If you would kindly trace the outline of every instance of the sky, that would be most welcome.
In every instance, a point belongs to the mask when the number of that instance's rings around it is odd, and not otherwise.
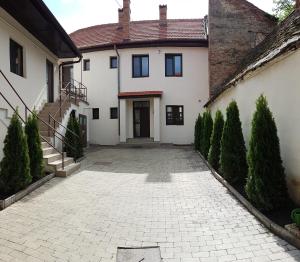
[[[44,0],[45,3],[65,29],[69,33],[81,28],[101,24],[118,22],[118,14],[117,9],[122,7],[123,0]],[[158,9],[159,4],[168,4],[168,18],[203,18],[208,12],[208,0],[131,0],[131,16],[132,20],[145,20],[158,19],[159,14]],[[247,0],[267,12],[272,13],[273,0]]]

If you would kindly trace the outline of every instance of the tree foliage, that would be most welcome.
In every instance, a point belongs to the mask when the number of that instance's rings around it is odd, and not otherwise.
[[[77,118],[71,114],[68,121],[66,135],[65,133],[66,141],[66,152],[68,157],[72,157],[76,159],[77,159],[83,156],[83,147],[81,139],[81,135],[79,122]]]
[[[215,118],[213,129],[211,137],[211,144],[208,157],[208,160],[211,165],[215,170],[219,170],[220,164],[220,151],[221,141],[224,124],[224,120],[222,112],[219,109],[216,113]]]
[[[34,111],[33,115],[28,118],[25,128],[25,132],[27,137],[27,142],[29,151],[30,163],[30,167],[31,175],[33,180],[36,181],[43,177],[45,173],[44,172],[43,152],[42,149],[40,136],[39,132],[38,121],[36,113]]]
[[[249,169],[246,187],[246,192],[251,202],[261,209],[270,210],[280,207],[286,203],[288,196],[284,170],[280,153],[280,147],[276,124],[268,105],[266,98],[262,94],[258,99],[256,105],[256,111],[253,116],[251,134],[248,156],[248,161]]]
[[[208,158],[208,154],[210,147],[210,142],[213,126],[213,122],[210,111],[207,111],[203,113],[202,123],[201,138],[200,143],[201,153],[204,157],[206,159]]]
[[[202,122],[202,118],[201,114],[199,114],[197,119],[195,123],[194,140],[194,144],[195,150],[200,151],[200,142],[201,136]]]
[[[273,9],[273,10],[275,14],[278,18],[281,21],[285,19],[289,14],[291,14],[295,7],[295,0],[273,0],[273,2],[275,6]]]
[[[28,150],[27,140],[21,123],[17,114],[15,113],[12,117],[4,142],[4,156],[0,164],[0,193],[6,195],[10,195],[15,193],[27,187],[31,183],[32,179],[30,172],[30,162]]]
[[[220,158],[221,172],[225,179],[232,184],[237,183],[245,183],[247,174],[247,170],[246,151],[242,130],[238,107],[236,102],[232,101],[227,108],[226,113],[226,120],[224,126],[221,142],[221,151]]]

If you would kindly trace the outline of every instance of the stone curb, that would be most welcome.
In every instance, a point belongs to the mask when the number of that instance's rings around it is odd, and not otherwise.
[[[3,210],[24,197],[41,186],[43,185],[50,180],[56,176],[54,175],[56,174],[52,173],[37,181],[29,186],[25,189],[3,200],[0,200],[0,210]]]
[[[284,228],[280,226],[268,218],[257,209],[246,199],[236,190],[221,176],[216,172],[201,154],[201,153],[197,151],[197,152],[201,158],[210,170],[215,178],[225,187],[229,190],[231,194],[235,196],[240,203],[253,215],[268,229],[273,233],[299,249],[300,249],[300,240]]]

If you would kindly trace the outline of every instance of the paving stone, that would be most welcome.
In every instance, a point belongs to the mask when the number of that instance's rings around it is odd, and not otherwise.
[[[206,262],[249,261],[254,262],[273,261],[300,261],[300,251],[272,234],[253,217],[212,175],[196,153],[189,147],[164,147],[150,149],[100,148],[87,155],[79,172],[65,179],[55,178],[10,207],[0,213],[0,261],[81,261],[116,262],[117,247],[143,247],[160,246],[163,262]],[[96,165],[98,161],[112,163],[109,165]]]

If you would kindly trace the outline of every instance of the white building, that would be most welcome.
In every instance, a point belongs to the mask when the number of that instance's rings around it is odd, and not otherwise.
[[[113,145],[126,142],[134,138],[147,138],[151,141],[163,143],[184,144],[193,144],[195,120],[208,98],[208,44],[204,19],[167,19],[167,6],[160,6],[160,19],[151,21],[130,21],[130,0],[124,0],[123,9],[119,9],[119,23],[100,25],[82,29],[71,34],[72,39],[84,56],[81,64],[74,65],[74,76],[89,87],[88,93],[90,108],[90,142],[94,144]]]

